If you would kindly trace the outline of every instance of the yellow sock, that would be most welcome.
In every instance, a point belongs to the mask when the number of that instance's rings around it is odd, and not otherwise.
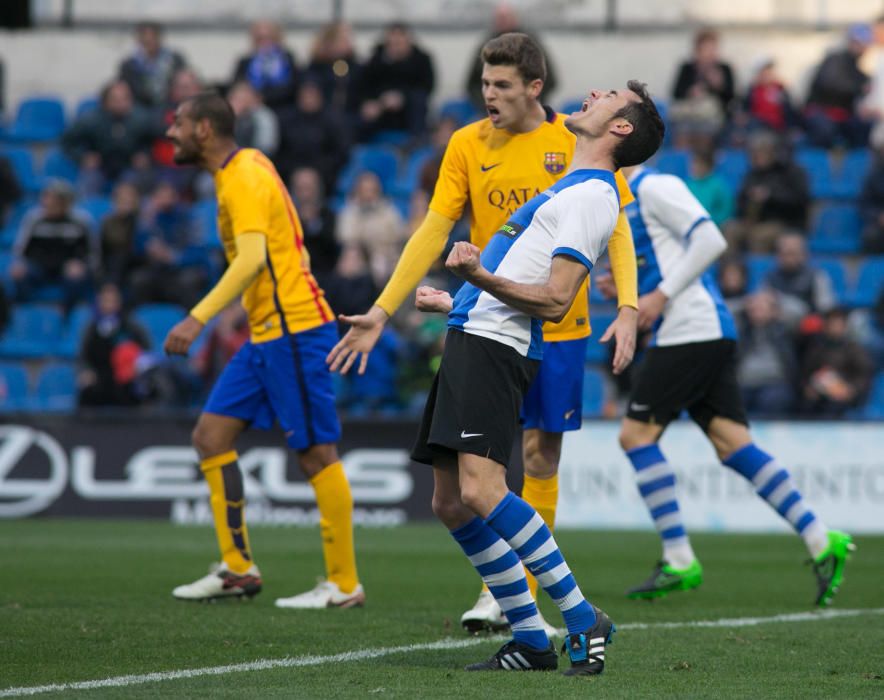
[[[315,492],[318,507],[320,514],[320,525],[327,580],[336,583],[343,593],[351,593],[358,584],[355,556],[352,521],[353,502],[349,484],[341,462],[336,462],[327,466],[310,480]]]
[[[216,534],[223,561],[232,572],[239,574],[245,573],[253,564],[244,514],[244,498],[242,476],[237,462],[238,456],[235,450],[200,461],[200,467],[210,488],[210,502],[213,514]]]
[[[557,474],[547,479],[541,479],[525,475],[521,497],[535,509],[552,532],[554,526],[558,495],[558,478]],[[536,601],[538,584],[533,575],[526,571],[529,589]]]

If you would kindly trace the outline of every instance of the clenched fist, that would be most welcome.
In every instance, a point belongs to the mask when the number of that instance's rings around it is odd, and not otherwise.
[[[476,271],[480,266],[480,249],[476,246],[467,242],[462,241],[455,243],[446,261],[446,268],[458,276],[468,280]]]

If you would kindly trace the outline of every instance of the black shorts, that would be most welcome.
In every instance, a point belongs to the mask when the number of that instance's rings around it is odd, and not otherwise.
[[[486,338],[455,330],[448,331],[440,367],[429,394],[412,456],[413,461],[431,465],[437,457],[455,458],[461,452],[474,454],[491,459],[506,466],[509,462],[519,422],[520,411],[524,395],[539,369],[539,361],[528,359],[509,346]]]
[[[728,418],[744,425],[748,423],[736,376],[736,342],[723,339],[711,341],[650,348],[638,372],[635,385],[631,394],[626,415],[633,420],[665,426],[685,410],[705,432],[714,417]]]

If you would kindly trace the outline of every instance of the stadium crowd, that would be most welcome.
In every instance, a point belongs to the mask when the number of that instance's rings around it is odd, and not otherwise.
[[[236,141],[271,157],[297,205],[316,276],[336,313],[352,314],[368,309],[386,282],[410,233],[425,215],[446,144],[454,129],[484,115],[476,65],[472,66],[461,99],[449,100],[433,111],[434,60],[408,26],[395,22],[384,29],[370,56],[358,56],[347,23],[331,24],[318,32],[306,56],[292,51],[275,23],[261,20],[250,27],[252,50],[233,62],[227,83],[207,86],[186,56],[165,43],[160,25],[138,24],[134,49],[102,86],[97,99],[86,96],[70,122],[57,99],[25,99],[0,136],[0,327],[0,407],[5,410],[72,410],[77,406],[149,406],[164,409],[196,406],[249,332],[238,305],[224,311],[189,360],[170,360],[159,352],[166,330],[217,281],[224,265],[216,231],[212,178],[191,168],[175,166],[165,132],[179,101],[210,87],[224,91],[237,116]],[[656,96],[669,124],[666,145],[652,164],[684,178],[728,238],[729,250],[716,267],[721,290],[741,329],[739,376],[751,416],[884,417],[884,17],[873,24],[852,26],[840,47],[821,58],[803,105],[797,102],[770,57],[760,57],[750,74],[739,76],[723,58],[717,31],[698,31],[691,56],[674,72],[671,94]],[[339,402],[349,415],[419,411],[440,356],[445,320],[403,308],[373,353],[366,374],[340,379]],[[585,415],[613,417],[628,389],[630,376],[611,377],[607,349],[591,341],[586,366]],[[597,338],[612,317],[611,306],[593,289],[592,314]],[[491,35],[519,29],[519,18],[504,5],[495,12]],[[861,58],[877,44],[880,57],[871,75],[861,70]],[[443,288],[456,284],[439,264],[431,284]],[[457,226],[451,242],[467,237],[466,225]],[[552,64],[546,92],[556,87]],[[563,100],[561,112],[580,108]]]

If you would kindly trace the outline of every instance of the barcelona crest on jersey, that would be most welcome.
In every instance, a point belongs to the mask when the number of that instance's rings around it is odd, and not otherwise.
[[[544,165],[547,171],[552,174],[557,174],[562,172],[566,166],[566,154],[563,152],[545,152]]]

